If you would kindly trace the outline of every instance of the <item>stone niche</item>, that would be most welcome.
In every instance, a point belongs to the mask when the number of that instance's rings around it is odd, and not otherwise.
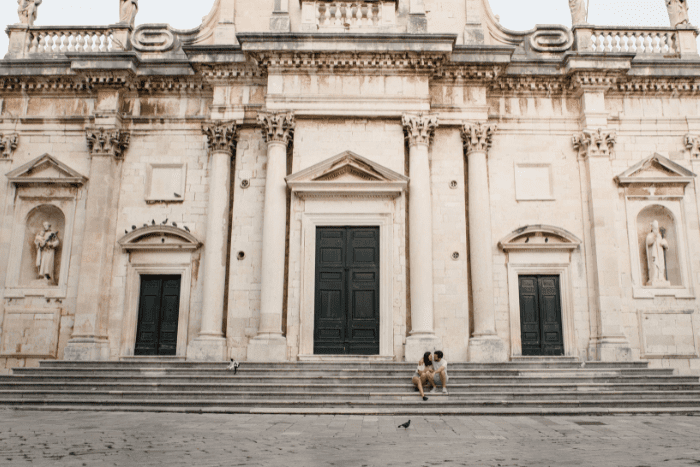
[[[37,296],[49,298],[65,298],[73,234],[73,227],[77,201],[83,185],[87,179],[66,165],[46,153],[6,175],[16,190],[13,219],[11,244],[4,298],[24,298],[28,296]],[[50,231],[55,234],[48,243],[53,247],[44,246],[44,251],[51,250],[38,260],[39,250],[36,243],[41,239],[36,237],[44,232],[44,224],[50,224]],[[48,273],[49,277],[40,277],[40,268],[43,264],[42,273]],[[49,255],[53,256],[53,266],[48,259]]]
[[[634,298],[652,298],[658,296],[670,296],[678,298],[693,298],[687,242],[687,228],[684,214],[685,210],[685,188],[695,177],[694,173],[659,154],[654,154],[631,167],[615,178],[624,191],[627,217],[627,225],[630,250],[630,264]],[[646,247],[656,238],[652,231],[652,223],[658,223],[661,247],[656,249],[661,260],[650,261],[649,252],[653,247]],[[650,278],[649,272],[660,264],[664,265],[654,277]]]

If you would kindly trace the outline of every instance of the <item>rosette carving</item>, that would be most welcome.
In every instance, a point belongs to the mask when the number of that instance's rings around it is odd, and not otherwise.
[[[480,123],[465,123],[462,128],[461,133],[466,154],[474,152],[482,152],[487,153],[491,146],[493,136],[497,129],[497,125],[488,123]]]
[[[128,132],[116,129],[92,128],[86,129],[86,135],[88,146],[91,156],[111,156],[119,159],[123,157],[125,151],[128,147],[130,142],[130,133]]]
[[[410,114],[404,114],[402,117],[402,123],[407,141],[408,141],[410,146],[421,144],[429,146],[433,139],[435,131],[438,125],[438,119],[436,115]]]
[[[280,142],[286,145],[292,141],[295,127],[295,119],[293,113],[282,113],[258,112],[258,121],[261,126],[264,141],[268,143],[276,142]]]
[[[211,153],[218,152],[226,152],[233,154],[235,149],[238,135],[238,127],[235,122],[219,122],[215,121],[207,123],[202,126],[202,131],[207,137],[207,144],[208,148]]]

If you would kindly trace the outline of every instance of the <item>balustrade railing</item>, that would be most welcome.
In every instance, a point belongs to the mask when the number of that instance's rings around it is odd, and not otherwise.
[[[306,31],[322,31],[387,30],[396,25],[396,1],[351,1],[305,0],[302,3],[302,29]]]
[[[38,54],[45,55],[60,55],[68,53],[105,53],[126,50],[130,27],[118,25],[112,26],[81,27],[67,26],[40,27],[34,26],[30,27],[13,25],[7,28],[10,34],[10,54],[19,57]]]
[[[574,30],[575,36],[576,50],[580,52],[589,52],[607,54],[633,54],[637,57],[664,58],[676,58],[697,54],[695,39],[697,33],[695,29],[650,28],[652,27],[639,28],[584,26],[576,26]]]

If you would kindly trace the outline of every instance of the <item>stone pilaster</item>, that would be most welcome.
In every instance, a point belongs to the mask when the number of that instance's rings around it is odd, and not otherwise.
[[[493,285],[493,249],[488,174],[487,157],[497,125],[488,123],[465,123],[462,129],[462,135],[468,166],[468,192],[470,267],[472,287],[474,322],[474,331],[469,341],[468,350],[468,359],[473,362],[502,362],[508,359],[504,343],[496,333]]]
[[[89,184],[86,206],[85,229],[80,265],[80,277],[74,326],[71,338],[67,344],[64,355],[65,360],[107,360],[111,357],[107,333],[108,308],[110,301],[111,276],[116,237],[116,224],[122,165],[124,154],[129,145],[130,133],[120,129],[121,120],[117,114],[95,116],[97,121],[112,123],[111,127],[91,127],[86,129],[87,146],[91,157]]]
[[[585,182],[587,186],[589,211],[591,229],[589,258],[593,274],[589,277],[594,293],[592,314],[595,318],[597,333],[593,333],[589,347],[589,356],[602,361],[622,361],[631,360],[632,355],[629,343],[622,329],[621,305],[622,291],[620,280],[621,275],[618,261],[619,251],[615,229],[616,217],[616,210],[613,204],[618,197],[611,160],[616,142],[616,135],[614,131],[599,128],[594,130],[586,129],[573,137],[573,144],[585,169]]]
[[[294,115],[290,113],[261,113],[258,118],[264,139],[267,144],[268,152],[263,221],[263,233],[261,279],[261,298],[260,321],[257,335],[249,342],[247,353],[248,361],[285,361],[287,357],[286,338],[283,333],[282,324],[284,288],[285,252],[285,237],[287,218],[287,189],[285,179],[287,172],[286,167],[287,147],[292,142],[295,125]]]
[[[234,155],[238,133],[238,128],[235,122],[225,122],[216,121],[203,124],[202,129],[207,138],[207,144],[211,160],[207,216],[206,237],[204,247],[203,278],[203,298],[200,333],[189,345],[187,355],[188,360],[203,361],[224,361],[227,357],[227,348],[223,330],[224,305],[227,247],[229,224],[231,159]]]
[[[411,332],[406,341],[405,355],[406,361],[417,361],[425,351],[438,350],[440,342],[434,331],[432,208],[430,180],[429,147],[438,124],[437,117],[433,115],[403,115],[402,122],[409,147],[410,176],[408,197],[409,215],[409,232],[411,323],[412,327]]]

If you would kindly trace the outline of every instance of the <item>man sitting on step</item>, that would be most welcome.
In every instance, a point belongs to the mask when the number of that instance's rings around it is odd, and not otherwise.
[[[447,361],[443,358],[444,356],[443,352],[438,350],[434,352],[432,366],[434,371],[433,378],[434,385],[430,392],[435,394],[437,385],[442,385],[442,393],[447,394],[446,386],[448,378],[446,370],[447,368]]]

